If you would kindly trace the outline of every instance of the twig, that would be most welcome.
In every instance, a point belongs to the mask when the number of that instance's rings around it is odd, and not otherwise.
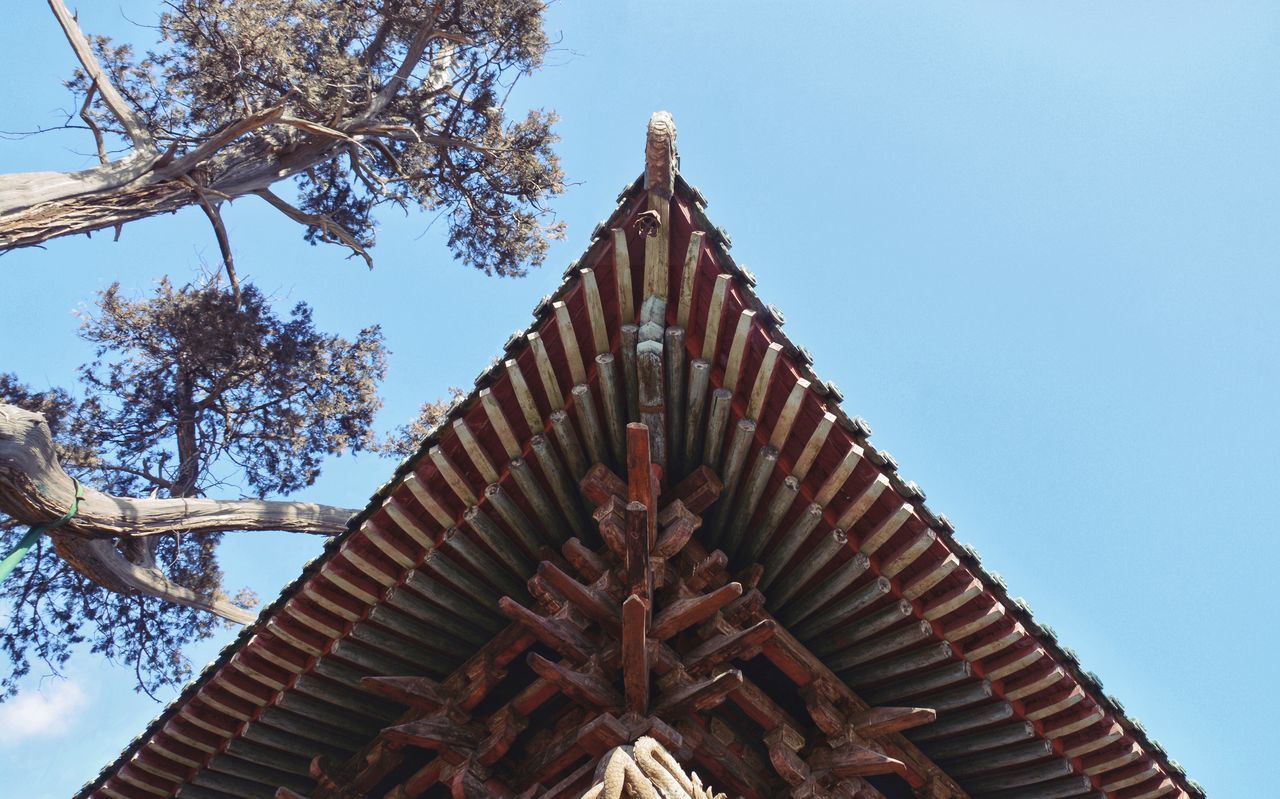
[[[152,154],[156,153],[156,146],[144,121],[111,83],[93,53],[91,45],[63,0],[48,0],[49,5],[87,76],[97,87],[105,105],[120,122],[136,149]]]
[[[296,208],[267,189],[260,189],[254,192],[291,219],[301,224],[319,229],[326,240],[336,239],[352,250],[353,254],[362,256],[369,268],[373,268],[373,260],[368,252],[350,232],[325,214],[311,214]]]

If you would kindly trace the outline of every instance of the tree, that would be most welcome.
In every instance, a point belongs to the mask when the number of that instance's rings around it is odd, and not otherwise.
[[[351,340],[318,332],[304,303],[282,317],[255,287],[238,281],[221,203],[252,194],[304,225],[308,242],[337,241],[369,262],[377,207],[387,204],[441,213],[449,220],[449,246],[457,258],[490,274],[519,275],[544,260],[548,237],[558,234],[541,203],[563,189],[549,113],[533,112],[517,123],[506,119],[503,96],[517,78],[537,67],[548,45],[538,2],[475,0],[420,2],[357,0],[175,0],[159,21],[164,47],[140,57],[100,36],[89,41],[60,0],[48,1],[82,65],[67,85],[79,95],[80,119],[97,143],[101,166],[78,173],[0,175],[0,250],[41,244],[60,236],[112,227],[189,205],[200,207],[212,223],[227,276],[179,286],[164,278],[153,296],[131,299],[114,286],[103,293],[80,334],[95,345],[96,358],[79,369],[79,390],[32,391],[14,375],[0,374],[0,545],[7,551],[28,526],[75,515],[46,533],[0,589],[9,613],[0,643],[15,669],[0,684],[0,697],[11,694],[35,657],[57,669],[82,642],[98,653],[133,664],[140,688],[149,691],[188,676],[182,647],[213,633],[219,620],[246,623],[253,597],[227,595],[215,554],[222,534],[263,529],[334,535],[344,529],[350,510],[267,498],[287,495],[314,482],[325,456],[368,449],[394,453],[443,414],[445,403],[427,403],[418,421],[379,443],[372,430],[386,354],[380,331],[370,326]],[[119,139],[131,148],[129,155],[111,161],[108,144]],[[272,187],[288,177],[298,197],[288,202]],[[208,498],[235,487],[249,496],[224,500]]]
[[[68,85],[81,98],[79,118],[94,135],[101,165],[81,172],[0,175],[0,250],[40,244],[60,236],[97,231],[192,205],[200,206],[212,221],[234,291],[236,280],[229,238],[219,212],[220,203],[252,194],[306,227],[307,240],[339,242],[370,262],[375,208],[387,203],[445,214],[449,227],[449,245],[458,258],[491,274],[518,275],[544,259],[548,236],[559,234],[559,226],[545,224],[544,200],[563,190],[562,175],[552,149],[554,114],[535,110],[519,121],[507,120],[503,103],[516,78],[538,67],[549,44],[541,25],[542,2],[531,0],[174,0],[157,25],[165,47],[141,57],[103,37],[87,38],[61,0],[48,0],[81,65]],[[133,148],[129,155],[110,161],[106,136],[119,136]],[[273,185],[291,179],[300,197],[296,206],[273,192]]]

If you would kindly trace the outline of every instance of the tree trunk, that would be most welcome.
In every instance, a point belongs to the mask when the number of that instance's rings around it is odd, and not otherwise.
[[[27,173],[0,175],[0,251],[37,245],[58,237],[110,228],[196,204],[202,192],[219,200],[232,199],[269,188],[272,184],[331,158],[339,142],[327,137],[307,136],[293,146],[279,148],[255,142],[229,146],[217,154],[197,149],[166,164],[163,158],[140,153],[92,169],[71,173]]]

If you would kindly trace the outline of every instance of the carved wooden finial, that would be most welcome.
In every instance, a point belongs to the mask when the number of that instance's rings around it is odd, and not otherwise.
[[[670,198],[674,193],[677,158],[676,143],[676,130],[673,118],[669,112],[659,111],[652,115],[647,127],[646,154],[645,189],[666,198]]]

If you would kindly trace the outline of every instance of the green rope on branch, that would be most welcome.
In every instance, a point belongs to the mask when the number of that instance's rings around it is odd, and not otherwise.
[[[59,519],[49,523],[32,525],[16,547],[0,563],[0,585],[6,580],[17,565],[30,551],[45,531],[57,528],[64,524],[75,516],[78,510],[79,503],[84,497],[83,485],[73,476],[73,482],[75,486],[75,498],[70,509]]]

